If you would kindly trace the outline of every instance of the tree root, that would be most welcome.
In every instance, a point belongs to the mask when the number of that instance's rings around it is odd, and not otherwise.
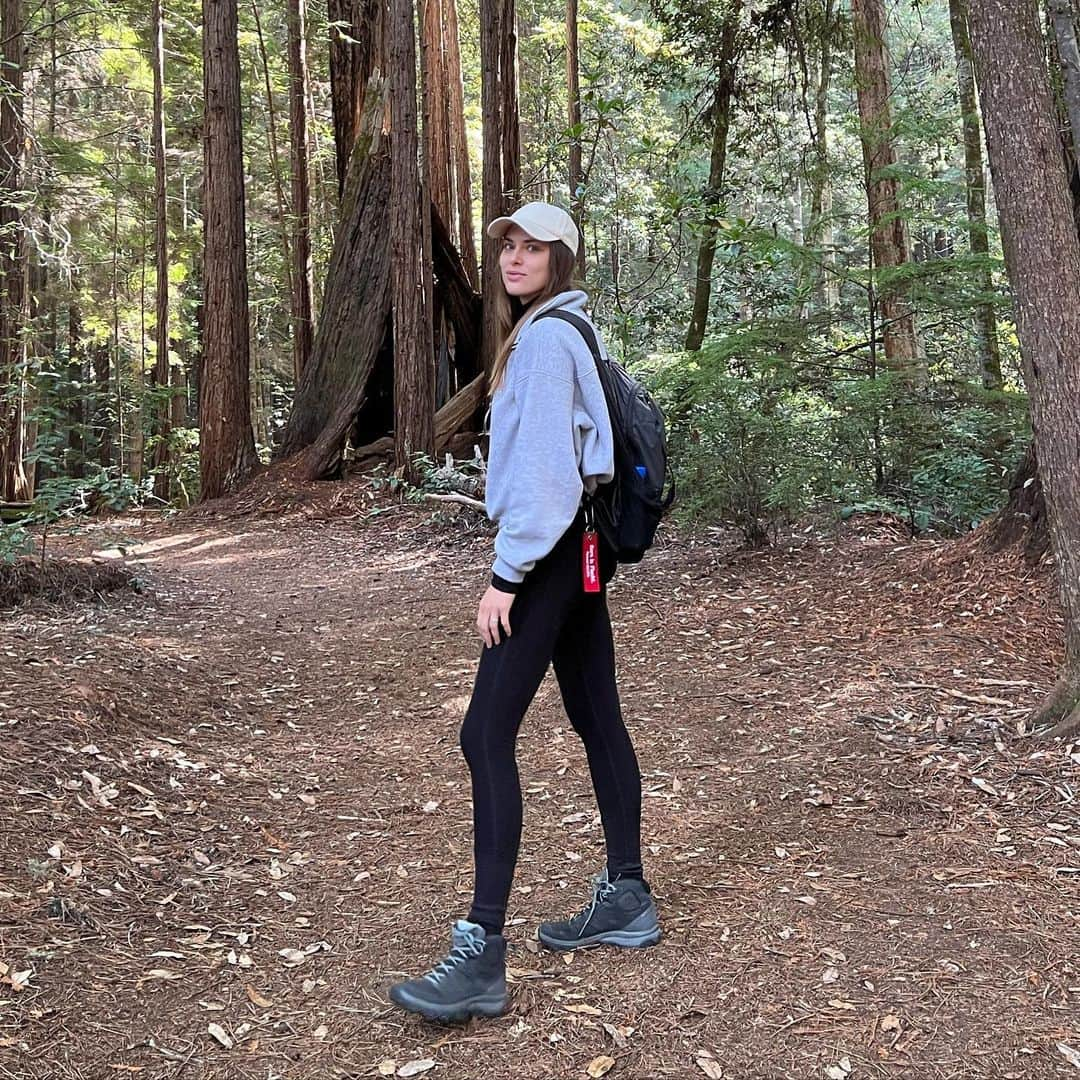
[[[1046,698],[1035,711],[1030,720],[1031,727],[1039,735],[1048,738],[1063,738],[1080,733],[1080,671],[1067,671],[1060,678]]]

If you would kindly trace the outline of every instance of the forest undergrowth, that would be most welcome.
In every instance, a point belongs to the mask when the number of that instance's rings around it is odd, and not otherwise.
[[[0,615],[0,1078],[313,1078],[389,1076],[487,1080],[558,1078],[1040,1078],[1076,1076],[1080,1065],[1080,747],[1034,739],[1023,724],[1059,663],[1061,619],[1048,573],[967,541],[913,541],[887,523],[855,518],[838,534],[794,532],[769,551],[745,554],[721,534],[667,535],[641,566],[622,569],[610,589],[623,703],[643,768],[645,861],[666,932],[661,945],[642,952],[547,953],[534,938],[539,920],[579,908],[602,858],[602,838],[583,756],[549,676],[524,724],[519,746],[526,829],[509,915],[511,1011],[499,1020],[441,1029],[391,1008],[384,991],[444,951],[451,921],[467,909],[471,883],[470,790],[457,739],[480,647],[471,627],[489,563],[491,536],[467,511],[405,504],[334,485],[320,500],[251,494],[164,521],[126,517],[96,522],[57,542],[57,552],[116,563],[141,584],[94,600],[30,601]]]

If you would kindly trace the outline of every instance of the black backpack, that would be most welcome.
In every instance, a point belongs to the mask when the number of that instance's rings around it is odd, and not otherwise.
[[[597,529],[615,552],[619,562],[638,563],[652,544],[658,524],[675,499],[675,485],[668,460],[664,416],[646,389],[619,364],[602,355],[596,336],[589,323],[578,315],[556,308],[541,313],[537,318],[558,318],[574,326],[586,342],[594,359],[609,409],[614,442],[614,479],[599,486],[588,502],[591,506]],[[663,489],[670,479],[670,486],[666,496]]]

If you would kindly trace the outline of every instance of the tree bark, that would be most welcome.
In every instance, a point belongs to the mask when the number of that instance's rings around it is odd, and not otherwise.
[[[375,70],[385,71],[384,16],[385,0],[328,0],[328,13],[330,25],[330,51],[329,64],[339,196],[344,199],[350,154],[360,134],[367,86]]]
[[[417,481],[419,473],[414,460],[416,454],[434,455],[434,369],[431,332],[431,313],[426,304],[422,251],[424,246],[423,203],[416,198],[421,186],[418,164],[416,56],[413,0],[391,0],[389,33],[391,125],[390,235],[392,254],[391,296],[393,319],[395,424],[394,429],[396,465],[410,481]]]
[[[0,73],[0,458],[0,500],[23,501],[33,497],[24,463],[26,453],[24,404],[26,303],[26,245],[19,196],[21,186],[25,136],[23,117],[24,39],[22,0],[1,0],[0,5],[0,33],[2,37],[2,67]]]
[[[820,38],[820,57],[815,88],[813,145],[814,161],[811,176],[811,202],[807,244],[821,249],[821,258],[814,289],[815,303],[819,309],[833,311],[839,303],[839,291],[835,273],[836,255],[833,249],[832,202],[832,186],[829,174],[828,99],[832,70],[832,37],[835,30],[835,13],[834,0],[824,0]]]
[[[381,122],[382,93],[367,93],[364,124],[352,156],[342,206],[342,216],[328,270],[322,315],[318,324],[311,361],[303,375],[283,437],[280,457],[289,457],[305,451],[300,467],[304,475],[315,480],[338,474],[342,445],[364,400],[368,380],[384,339],[390,303],[390,249],[385,227],[389,217],[390,165],[385,142],[376,135]]]
[[[456,0],[442,0],[444,20],[444,43],[446,50],[446,72],[450,96],[450,136],[456,204],[456,225],[447,222],[468,278],[474,290],[479,288],[480,281],[472,212],[472,188],[468,141],[464,115],[463,84]]]
[[[201,499],[212,499],[240,487],[257,463],[249,406],[250,345],[248,333],[245,220],[241,109],[236,0],[203,0],[204,118],[204,344],[200,391],[200,429]]]
[[[708,188],[705,194],[706,216],[698,251],[691,318],[685,341],[687,351],[700,350],[707,327],[711,296],[712,272],[715,255],[720,200],[723,187],[727,145],[736,72],[739,21],[741,14],[741,3],[735,3],[729,11],[722,28],[721,49],[716,71],[716,84],[711,110],[711,118],[713,127]]]
[[[510,211],[512,199],[520,184],[514,147],[517,137],[516,79],[514,73],[514,0],[480,0],[481,96],[483,147],[482,203],[484,225]],[[489,300],[499,288],[498,242],[487,237],[483,235],[482,294],[485,298],[483,313],[483,359],[485,371],[489,371],[499,346],[495,306]]]
[[[989,258],[989,248],[985,198],[985,179],[974,72],[968,23],[968,0],[950,0],[950,21],[955,54],[964,143],[969,244],[972,253]],[[994,304],[988,300],[977,305],[974,315],[980,375],[984,389],[1000,390],[1003,384]],[[985,294],[990,295],[994,288],[990,269],[988,264],[980,274],[980,287]]]
[[[154,496],[166,503],[170,497],[170,464],[169,435],[171,428],[171,414],[170,401],[165,392],[170,385],[169,346],[169,293],[164,104],[163,99],[164,73],[164,21],[162,0],[152,0],[153,148],[155,172],[155,308],[156,314],[154,383],[160,396],[157,406],[155,422],[156,442],[152,459]]]
[[[290,126],[290,159],[293,242],[292,305],[293,357],[294,377],[298,382],[310,359],[313,341],[312,268],[310,218],[310,181],[306,105],[308,82],[305,0],[287,0]]]
[[[568,157],[568,178],[570,198],[570,211],[582,237],[576,257],[577,271],[580,277],[584,279],[586,267],[585,258],[584,228],[582,135],[578,19],[579,6],[577,0],[566,0],[566,66],[569,138]]]
[[[1077,236],[1060,149],[1035,0],[971,0],[970,23],[987,144],[1006,263],[1015,298],[1016,321],[1049,520],[1049,528],[1065,618],[1065,662],[1060,681],[1035,714],[1036,724],[1056,723],[1054,734],[1080,731],[1080,461],[1076,449],[1080,443],[1080,240]]]
[[[890,100],[891,92],[888,52],[885,41],[885,14],[882,0],[852,0],[852,12],[856,81],[870,226],[873,272],[879,304],[886,361],[895,369],[913,381],[922,381],[923,374],[918,356],[914,316],[909,305],[906,288],[892,272],[910,261],[907,232],[900,208],[897,179],[892,171],[897,162],[893,141]]]

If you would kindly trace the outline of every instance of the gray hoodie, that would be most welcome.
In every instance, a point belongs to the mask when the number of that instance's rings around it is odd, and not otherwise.
[[[493,574],[504,583],[520,583],[537,562],[550,552],[576,516],[584,492],[614,477],[613,439],[606,401],[592,354],[577,328],[557,318],[534,321],[541,312],[557,306],[585,318],[586,293],[576,290],[557,295],[533,312],[520,331],[501,382],[491,401],[490,444],[486,486],[486,507],[489,518],[498,525]]]

